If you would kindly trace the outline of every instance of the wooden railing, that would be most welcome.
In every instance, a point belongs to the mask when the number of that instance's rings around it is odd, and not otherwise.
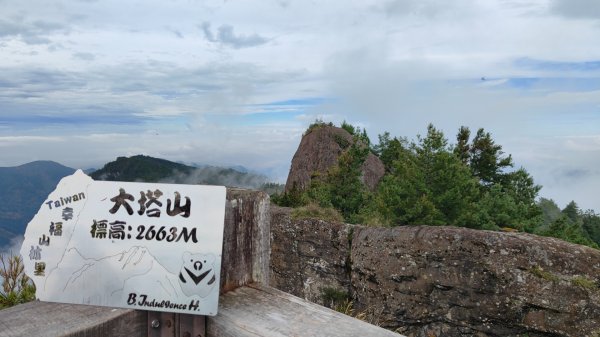
[[[223,248],[221,279],[221,291],[218,316],[203,318],[199,316],[153,312],[147,311],[43,302],[35,301],[0,311],[0,337],[26,336],[31,337],[51,336],[88,337],[112,336],[143,337],[149,336],[164,337],[261,337],[361,336],[390,336],[398,337],[399,335],[269,287],[270,233],[269,196],[261,192],[228,188]]]

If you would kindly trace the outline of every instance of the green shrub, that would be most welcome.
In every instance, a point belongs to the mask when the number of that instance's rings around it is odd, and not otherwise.
[[[271,195],[271,202],[279,206],[286,207],[299,207],[308,204],[308,199],[305,193],[298,187],[296,183],[294,183],[291,189],[287,192],[281,194],[277,193]]]
[[[331,122],[325,123],[322,119],[318,118],[312,123],[311,123],[307,129],[304,134],[305,135],[309,134],[311,132],[316,129],[327,126],[333,126],[333,123]]]
[[[347,149],[350,145],[351,144],[349,140],[338,134],[334,134],[334,140],[343,150]]]
[[[325,287],[321,289],[321,296],[325,305],[340,312],[347,313],[340,310],[345,307],[349,300],[349,296],[346,291],[342,291],[332,287]]]
[[[357,128],[352,125],[348,123],[344,120],[341,125],[341,128],[345,130],[352,135],[355,135]]]

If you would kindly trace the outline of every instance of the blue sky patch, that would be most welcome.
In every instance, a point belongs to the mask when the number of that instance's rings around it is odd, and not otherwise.
[[[16,127],[25,126],[66,125],[64,126],[73,125],[77,126],[84,125],[136,125],[141,124],[147,119],[143,117],[134,116],[125,113],[121,114],[114,113],[106,114],[91,114],[87,113],[75,114],[35,114],[17,114],[0,117],[0,124],[8,124]]]
[[[600,77],[514,77],[505,79],[499,78],[485,78],[484,80],[480,80],[480,83],[486,82],[491,83],[497,82],[497,85],[491,85],[490,88],[504,89],[508,88],[515,89],[525,92],[529,91],[550,92],[586,92],[600,90]]]
[[[511,78],[508,82],[508,86],[519,89],[535,89],[551,91],[574,92],[580,92],[600,90],[600,78]]]
[[[268,112],[249,114],[241,116],[240,120],[243,125],[261,125],[273,123],[283,122],[287,122],[294,119],[299,115],[303,114],[304,111],[291,111],[283,113],[280,111],[274,111],[272,112]]]
[[[252,106],[266,106],[264,107],[273,106],[314,106],[334,101],[330,98],[320,97],[311,97],[309,98],[293,99],[268,103],[260,104],[256,104]]]
[[[546,71],[563,71],[561,72],[572,71],[584,72],[587,71],[596,71],[600,70],[600,61],[567,62],[561,61],[554,61],[540,60],[529,58],[518,58],[514,63],[517,67],[531,70]]]

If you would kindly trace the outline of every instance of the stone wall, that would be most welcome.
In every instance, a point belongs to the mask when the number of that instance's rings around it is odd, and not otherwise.
[[[336,290],[340,293],[350,294],[351,288],[349,267],[350,251],[349,239],[352,234],[352,226],[339,223],[331,224],[321,220],[306,219],[308,220],[291,221],[289,209],[271,206],[272,213],[271,222],[273,227],[271,231],[271,278],[270,285],[281,290],[322,305],[329,305],[322,296],[325,289]]]
[[[333,294],[345,294],[353,303],[355,310],[369,312],[380,325],[408,336],[430,337],[435,336],[521,336],[526,337],[559,336],[600,337],[600,251],[550,238],[521,233],[510,233],[474,230],[452,227],[409,226],[390,228],[376,228],[326,222],[314,219],[292,220],[288,209],[273,207],[271,222],[271,285],[285,291],[320,304],[329,305]]]

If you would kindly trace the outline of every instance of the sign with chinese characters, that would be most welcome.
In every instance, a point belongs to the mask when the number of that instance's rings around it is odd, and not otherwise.
[[[106,306],[201,315],[217,315],[226,194],[225,186],[211,186],[95,181],[78,169],[73,175],[63,178],[28,225],[21,250],[26,272],[35,282],[37,298],[43,301]]]

